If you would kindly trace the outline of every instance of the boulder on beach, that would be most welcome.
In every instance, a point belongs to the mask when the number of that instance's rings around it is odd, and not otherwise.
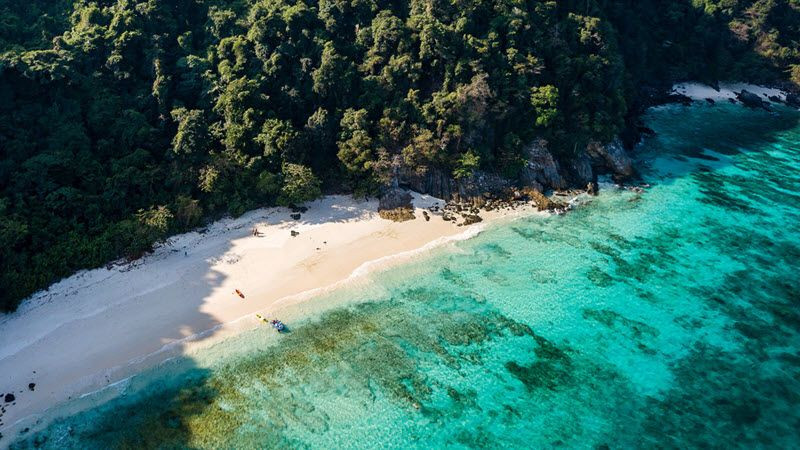
[[[552,200],[539,191],[529,188],[525,188],[520,192],[536,205],[539,211],[553,211],[559,208],[563,207],[563,205],[557,202]]]
[[[398,208],[412,208],[412,204],[413,196],[408,192],[398,188],[394,188],[386,191],[379,199],[379,203],[378,210],[390,210]]]
[[[381,218],[397,222],[401,222],[415,219],[415,216],[411,208],[403,207],[391,209],[381,209],[378,211]]]
[[[478,223],[482,221],[482,219],[479,215],[475,214],[468,214],[463,216],[464,220],[463,225],[471,225],[475,223]]]
[[[416,217],[413,212],[412,195],[407,191],[397,188],[390,188],[379,199],[378,213],[381,218],[398,222],[412,220]]]

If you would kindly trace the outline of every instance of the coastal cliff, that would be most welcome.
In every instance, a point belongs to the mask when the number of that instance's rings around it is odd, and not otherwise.
[[[398,188],[404,188],[447,200],[473,202],[473,199],[489,196],[500,198],[513,197],[513,189],[528,189],[541,193],[569,189],[583,189],[594,195],[597,191],[597,175],[608,175],[618,182],[623,182],[635,176],[635,171],[631,157],[618,138],[607,144],[592,142],[584,149],[566,158],[555,156],[544,139],[537,139],[528,145],[525,152],[527,158],[517,177],[511,178],[487,171],[477,170],[467,177],[456,178],[439,169],[429,169],[422,173],[409,170],[400,170],[393,179],[392,185],[382,191],[380,210],[403,208],[406,203]]]

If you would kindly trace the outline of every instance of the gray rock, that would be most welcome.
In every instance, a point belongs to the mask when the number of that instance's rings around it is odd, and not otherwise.
[[[632,176],[634,173],[631,160],[618,138],[606,145],[596,143],[590,143],[587,147],[587,154],[599,165],[603,165],[615,174],[625,177]]]
[[[521,174],[521,181],[528,186],[534,183],[547,188],[558,189],[566,188],[567,182],[563,177],[558,163],[547,148],[547,142],[541,138],[528,145],[525,151],[527,158],[527,164]]]
[[[476,214],[468,214],[463,216],[464,220],[463,225],[469,225],[483,221],[482,220],[482,218]]]
[[[571,175],[572,177],[578,185],[584,185],[590,183],[594,178],[594,174],[589,156],[585,153],[582,153],[571,160],[569,164],[571,171]]]
[[[380,197],[379,202],[378,210],[391,210],[399,208],[412,208],[412,202],[413,198],[410,193],[401,189],[389,189]]]

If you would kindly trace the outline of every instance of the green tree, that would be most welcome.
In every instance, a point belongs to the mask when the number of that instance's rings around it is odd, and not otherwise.
[[[279,204],[287,205],[298,204],[313,200],[317,198],[321,195],[320,182],[309,167],[298,164],[287,163],[283,165],[282,173],[284,181],[278,199]]]

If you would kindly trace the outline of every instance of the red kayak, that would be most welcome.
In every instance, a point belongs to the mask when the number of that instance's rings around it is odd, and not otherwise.
[[[244,295],[240,290],[236,289],[235,292],[240,298],[244,299],[245,297]]]

